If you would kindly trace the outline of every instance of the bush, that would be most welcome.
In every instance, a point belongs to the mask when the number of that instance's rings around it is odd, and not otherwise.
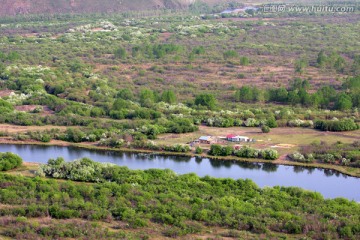
[[[195,153],[198,154],[202,154],[203,153],[203,149],[199,147],[196,147]]]
[[[310,155],[306,157],[305,156],[298,152],[294,152],[296,153],[290,154],[288,156],[289,158],[294,161],[299,162],[303,162],[305,163],[312,162],[313,156],[312,158],[312,154],[308,154]]]
[[[183,153],[188,152],[191,150],[189,146],[186,145],[186,146],[181,145],[177,144],[178,145],[170,146],[165,146],[164,145],[163,150],[171,152],[180,152],[178,153],[185,152]]]
[[[275,160],[279,158],[279,155],[277,151],[273,149],[264,149],[266,150],[261,150],[261,155],[263,159],[270,160]]]
[[[264,124],[261,128],[262,132],[265,133],[269,133],[270,131],[270,127],[265,125]]]
[[[336,132],[343,131],[351,131],[359,129],[359,125],[356,123],[355,123],[353,119],[344,119],[340,120],[317,120],[314,125],[314,128],[323,131],[332,131]]]
[[[15,154],[10,152],[5,152],[7,153],[0,153],[0,171],[7,171],[15,168],[21,166],[21,165],[23,161],[21,157]]]

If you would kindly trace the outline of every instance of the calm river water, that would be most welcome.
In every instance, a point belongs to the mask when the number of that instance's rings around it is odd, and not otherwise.
[[[208,175],[216,178],[250,179],[256,183],[259,187],[272,186],[295,186],[321,193],[326,198],[342,197],[360,202],[360,178],[350,177],[332,170],[327,170],[315,168],[308,168],[292,166],[276,165],[269,163],[248,163],[233,161],[223,161],[185,157],[171,156],[148,155],[132,153],[122,153],[110,151],[103,151],[89,150],[71,147],[45,146],[23,145],[0,145],[0,152],[12,152],[21,156],[25,162],[45,163],[51,158],[63,157],[65,160],[69,161],[80,158],[87,157],[99,162],[107,162],[129,167],[131,169],[148,169],[152,168],[165,169],[170,169],[179,174],[191,173],[192,172],[200,176],[204,176]]]

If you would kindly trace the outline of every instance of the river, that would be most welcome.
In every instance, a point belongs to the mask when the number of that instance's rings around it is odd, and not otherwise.
[[[217,178],[250,179],[256,183],[259,187],[274,186],[294,186],[321,193],[326,198],[331,198],[342,197],[360,202],[360,178],[350,177],[333,170],[328,170],[316,168],[310,168],[295,166],[276,165],[269,163],[251,163],[235,161],[225,161],[174,156],[166,156],[131,153],[124,153],[109,151],[90,150],[72,147],[47,146],[27,145],[0,145],[0,152],[12,152],[21,156],[25,162],[45,163],[51,158],[63,157],[67,161],[87,157],[99,162],[104,162],[113,163],[122,166],[126,166],[131,169],[148,169],[152,168],[165,169],[170,169],[179,174],[191,173],[192,172],[200,176],[204,176],[208,175]]]

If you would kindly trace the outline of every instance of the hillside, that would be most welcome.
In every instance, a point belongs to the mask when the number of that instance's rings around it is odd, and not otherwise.
[[[22,14],[40,14],[47,13],[51,14],[64,13],[109,13],[129,11],[141,11],[145,10],[169,8],[173,9],[178,8],[183,8],[188,6],[196,0],[135,0],[137,1],[129,0],[103,0],[99,1],[95,0],[0,0],[0,16],[10,16]],[[209,0],[205,0],[202,2],[211,3],[217,3],[220,1]]]

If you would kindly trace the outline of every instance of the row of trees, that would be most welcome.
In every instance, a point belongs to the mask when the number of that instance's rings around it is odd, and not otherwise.
[[[252,102],[272,102],[289,104],[293,105],[297,105],[299,104],[306,107],[310,107],[341,110],[342,111],[360,107],[359,87],[360,77],[352,78],[345,81],[343,85],[343,91],[337,92],[335,88],[329,85],[322,87],[312,94],[308,92],[310,86],[308,80],[295,79],[289,88],[279,87],[281,88],[273,88],[262,90],[254,86],[244,86],[235,92],[234,101],[247,103]]]
[[[260,158],[268,160],[276,160],[279,156],[278,152],[276,150],[272,149],[266,149],[260,150],[245,146],[238,150],[234,150],[233,147],[229,146],[223,146],[215,144],[213,144],[210,149],[209,154],[213,156],[227,156],[234,155],[238,157],[245,158]]]

